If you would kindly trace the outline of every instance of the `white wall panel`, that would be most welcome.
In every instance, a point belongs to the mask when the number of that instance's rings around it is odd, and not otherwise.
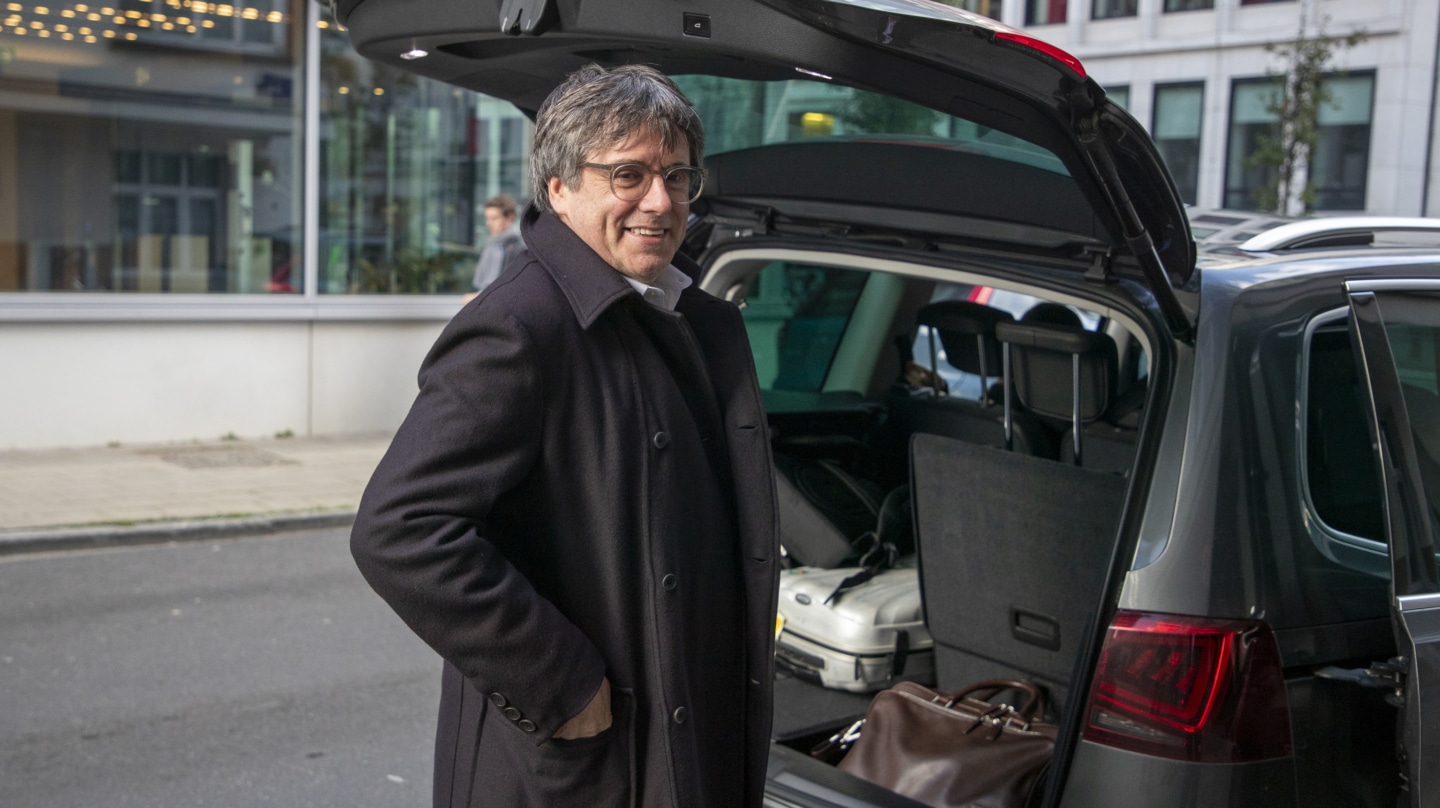
[[[330,435],[393,431],[401,422],[417,392],[416,375],[422,360],[445,325],[439,322],[331,323],[315,323],[312,426],[315,435]]]
[[[11,323],[0,328],[0,449],[213,439],[232,433],[241,437],[267,436],[288,428],[298,433],[306,427],[308,366],[307,325],[303,323],[188,323]]]
[[[417,366],[444,324],[438,321],[319,322],[14,322],[0,325],[0,450],[218,439],[230,433],[241,438],[269,437],[287,430],[296,435],[320,436],[394,431],[414,397]]]

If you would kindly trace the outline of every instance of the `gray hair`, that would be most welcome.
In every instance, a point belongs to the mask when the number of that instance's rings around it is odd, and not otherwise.
[[[556,176],[569,188],[579,188],[583,163],[599,151],[617,146],[637,134],[649,133],[657,137],[666,152],[677,146],[682,135],[688,143],[691,165],[702,165],[704,137],[701,121],[692,104],[669,78],[651,66],[627,65],[608,70],[592,63],[569,75],[547,98],[538,112],[529,169],[535,204],[542,212],[553,212],[548,195],[547,181]]]

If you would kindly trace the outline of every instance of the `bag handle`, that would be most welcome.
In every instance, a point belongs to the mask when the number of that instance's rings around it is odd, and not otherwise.
[[[995,679],[974,683],[943,697],[947,708],[967,697],[972,695],[980,701],[985,701],[1006,690],[1017,690],[1026,694],[1026,699],[1022,706],[1013,712],[1028,725],[1044,711],[1045,697],[1036,684],[1027,680]],[[936,702],[942,697],[937,696]]]

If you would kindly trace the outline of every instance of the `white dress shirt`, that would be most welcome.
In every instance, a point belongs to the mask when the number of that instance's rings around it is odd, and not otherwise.
[[[653,285],[643,283],[627,275],[623,276],[628,283],[640,293],[645,300],[660,309],[673,312],[677,305],[681,292],[694,283],[690,277],[671,264],[659,273]]]

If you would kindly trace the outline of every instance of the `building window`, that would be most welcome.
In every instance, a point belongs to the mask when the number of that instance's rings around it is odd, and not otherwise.
[[[1203,110],[1204,84],[1200,82],[1180,84],[1156,85],[1152,134],[1158,149],[1173,177],[1184,202],[1191,204],[1196,202],[1199,171],[1201,129]]]
[[[1254,5],[1278,2],[1294,2],[1294,0],[1240,0],[1240,5],[1244,6],[1247,5]]]
[[[1360,210],[1364,208],[1368,171],[1369,146],[1374,74],[1326,77],[1324,85],[1331,97],[1330,103],[1322,106],[1319,118],[1319,140],[1309,166],[1309,179],[1314,196],[1312,210]],[[1248,158],[1257,151],[1262,133],[1272,137],[1278,135],[1278,118],[1267,108],[1279,86],[1274,79],[1236,80],[1232,95],[1224,206],[1235,209],[1253,209],[1257,207],[1260,193],[1274,180],[1275,168],[1252,166]]]
[[[1138,10],[1138,0],[1093,0],[1092,7],[1092,19],[1105,19],[1137,16]]]
[[[1209,10],[1214,8],[1214,0],[1165,0],[1163,10],[1165,13],[1198,10]]]
[[[226,262],[219,243],[228,194],[222,195],[221,189],[229,185],[229,156],[201,153],[124,150],[116,154],[114,204],[116,213],[115,254],[105,264],[114,268],[106,281],[118,290],[148,292],[295,291],[291,289],[267,289],[269,278],[223,272]],[[265,267],[272,263],[251,256],[250,266]],[[52,286],[77,280],[52,278]]]
[[[1374,77],[1373,73],[1328,77],[1325,82],[1332,102],[1321,107],[1319,118],[1319,139],[1311,159],[1309,176],[1314,195],[1313,210],[1345,210],[1358,211],[1364,209],[1367,185]]]
[[[1040,25],[1065,23],[1067,13],[1067,0],[1027,0],[1025,25]]]
[[[1106,88],[1106,95],[1108,99],[1123,109],[1129,110],[1130,88],[1127,84],[1113,87]]]
[[[1248,158],[1258,150],[1262,134],[1273,136],[1277,129],[1277,117],[1266,108],[1278,84],[1269,78],[1238,80],[1234,83],[1231,97],[1230,124],[1224,198],[1224,207],[1239,210],[1255,209],[1258,205],[1258,194],[1271,182],[1275,173],[1274,169],[1256,167],[1248,163]]]
[[[0,50],[25,55],[3,65],[13,104],[0,104],[0,292],[169,293],[285,293],[302,291],[291,261],[300,254],[303,53],[296,27],[307,10],[301,0],[216,4],[123,0],[112,15],[70,0],[57,3],[11,2],[0,37]]]

